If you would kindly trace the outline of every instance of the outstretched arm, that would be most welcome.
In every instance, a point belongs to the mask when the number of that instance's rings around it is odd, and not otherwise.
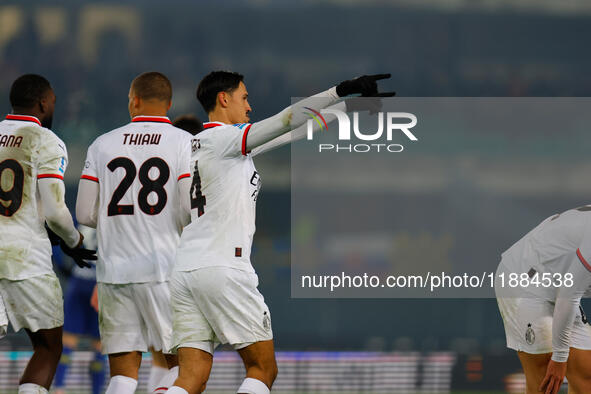
[[[374,96],[378,94],[377,81],[382,79],[389,78],[391,74],[380,74],[376,75],[365,76],[342,82],[337,86],[300,101],[286,108],[277,114],[259,122],[252,124],[246,134],[245,149],[250,151],[304,124],[309,117],[307,114],[311,111],[318,111],[337,102],[340,98],[353,94],[360,94],[363,96]]]
[[[251,156],[255,156],[278,148],[290,143],[303,139],[307,134],[308,128],[306,122],[298,127],[264,144],[257,147],[251,151]],[[347,108],[344,101],[328,107],[325,109],[330,109],[345,112]],[[326,114],[324,118],[328,124],[335,120],[337,117],[331,114]],[[315,134],[320,128],[317,122],[313,122],[312,125],[312,130]]]
[[[308,118],[304,113],[310,111],[308,108],[318,111],[336,102],[339,98],[336,92],[336,87],[302,100],[286,108],[277,114],[258,122],[252,124],[248,133],[246,144],[247,151],[250,151],[268,142],[305,123]]]

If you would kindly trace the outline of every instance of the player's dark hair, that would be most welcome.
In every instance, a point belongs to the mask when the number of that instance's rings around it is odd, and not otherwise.
[[[137,97],[146,100],[154,99],[159,101],[168,102],[172,100],[172,86],[168,78],[164,74],[157,72],[145,72],[136,77],[132,82],[131,88]]]
[[[188,132],[193,135],[197,134],[203,130],[203,123],[195,116],[191,114],[185,114],[187,115],[182,115],[173,120],[173,125]]]
[[[28,109],[32,108],[43,99],[52,88],[48,80],[42,76],[35,74],[25,74],[16,79],[13,83],[10,90],[9,97],[12,108],[24,109]]]
[[[197,88],[196,94],[197,98],[207,113],[211,112],[215,108],[217,96],[219,92],[231,92],[235,90],[244,79],[243,75],[235,72],[223,71],[212,71],[202,79]]]

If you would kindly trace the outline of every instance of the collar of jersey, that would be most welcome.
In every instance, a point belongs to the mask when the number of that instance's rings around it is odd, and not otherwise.
[[[132,120],[132,122],[153,122],[164,123],[168,123],[170,124],[171,122],[168,117],[164,116],[145,116],[141,115],[139,116],[135,116]]]
[[[225,125],[224,123],[220,122],[206,122],[202,124],[205,130],[206,129],[221,126]]]
[[[26,121],[31,122],[37,123],[41,127],[41,123],[38,118],[34,116],[26,115],[8,114],[5,119],[8,120]]]

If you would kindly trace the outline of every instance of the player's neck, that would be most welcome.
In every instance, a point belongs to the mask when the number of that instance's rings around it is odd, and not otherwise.
[[[12,114],[15,115],[33,116],[40,120],[42,119],[42,114],[38,111],[32,109],[14,108],[12,110]]]
[[[132,115],[132,118],[138,116],[157,116],[166,117],[167,115],[167,109],[160,106],[144,105],[136,111],[137,112]]]
[[[215,110],[207,114],[210,122],[218,122],[226,124],[233,124],[233,123],[226,112],[221,110],[215,109]]]

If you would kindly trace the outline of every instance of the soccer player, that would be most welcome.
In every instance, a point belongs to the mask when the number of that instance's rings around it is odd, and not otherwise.
[[[65,321],[63,329],[63,352],[56,372],[54,384],[55,394],[64,394],[66,377],[72,361],[72,353],[78,346],[81,337],[85,336],[91,339],[94,355],[89,367],[92,391],[93,394],[100,394],[105,380],[106,359],[101,352],[100,336],[98,326],[98,313],[91,304],[91,298],[96,282],[96,270],[94,266],[89,269],[84,269],[74,265],[71,272],[64,298],[64,305]],[[86,226],[79,225],[79,230],[84,236],[83,245],[89,249],[97,249],[96,231]]]
[[[566,374],[569,385],[569,392],[586,393],[591,387],[591,327],[587,322],[580,301],[585,291],[591,287],[591,206],[586,206],[549,217],[504,252],[498,268],[495,288],[498,304],[505,328],[507,347],[517,352],[526,377],[527,393],[557,393]]]
[[[173,125],[188,132],[192,135],[195,135],[203,131],[203,123],[195,116],[190,114],[186,114],[178,117],[173,120]]]
[[[203,391],[211,370],[214,349],[218,343],[230,344],[239,352],[246,369],[246,377],[237,393],[269,393],[277,372],[272,335],[270,312],[257,288],[259,280],[249,259],[255,228],[255,203],[262,183],[249,152],[270,143],[282,135],[304,124],[308,118],[305,112],[324,108],[339,101],[341,97],[356,93],[368,96],[377,95],[377,81],[390,75],[365,76],[346,82],[288,107],[276,115],[252,124],[247,123],[251,109],[242,75],[232,72],[216,71],[207,75],[198,86],[197,97],[208,114],[210,122],[204,124],[205,130],[193,139],[191,203],[192,221],[183,231],[171,282],[174,328],[174,344],[178,351],[180,372],[174,386],[167,391],[171,394],[194,393]]]
[[[15,331],[24,328],[31,341],[34,352],[20,380],[19,393],[46,393],[52,382],[62,351],[62,327],[64,322],[62,292],[58,279],[52,269],[51,254],[51,242],[43,222],[60,238],[55,238],[66,254],[72,256],[78,265],[90,266],[84,260],[96,259],[94,252],[81,248],[83,237],[75,227],[70,213],[65,204],[63,176],[69,161],[65,145],[50,129],[54,111],[56,97],[49,83],[44,77],[28,73],[15,80],[10,90],[10,100],[13,111],[0,124],[0,229],[0,296],[3,300],[7,315]]]
[[[189,221],[190,157],[191,135],[171,125],[167,115],[172,99],[172,87],[166,76],[157,72],[146,72],[137,77],[131,82],[128,107],[132,122],[99,137],[89,147],[79,187],[76,210],[78,222],[97,229],[99,257],[97,269],[99,312],[99,326],[103,353],[108,354],[111,376],[106,394],[133,393],[136,388],[142,352],[147,352],[149,347],[167,353],[171,347],[172,319],[168,282],[183,225]],[[167,355],[169,367],[174,368],[177,356]]]

